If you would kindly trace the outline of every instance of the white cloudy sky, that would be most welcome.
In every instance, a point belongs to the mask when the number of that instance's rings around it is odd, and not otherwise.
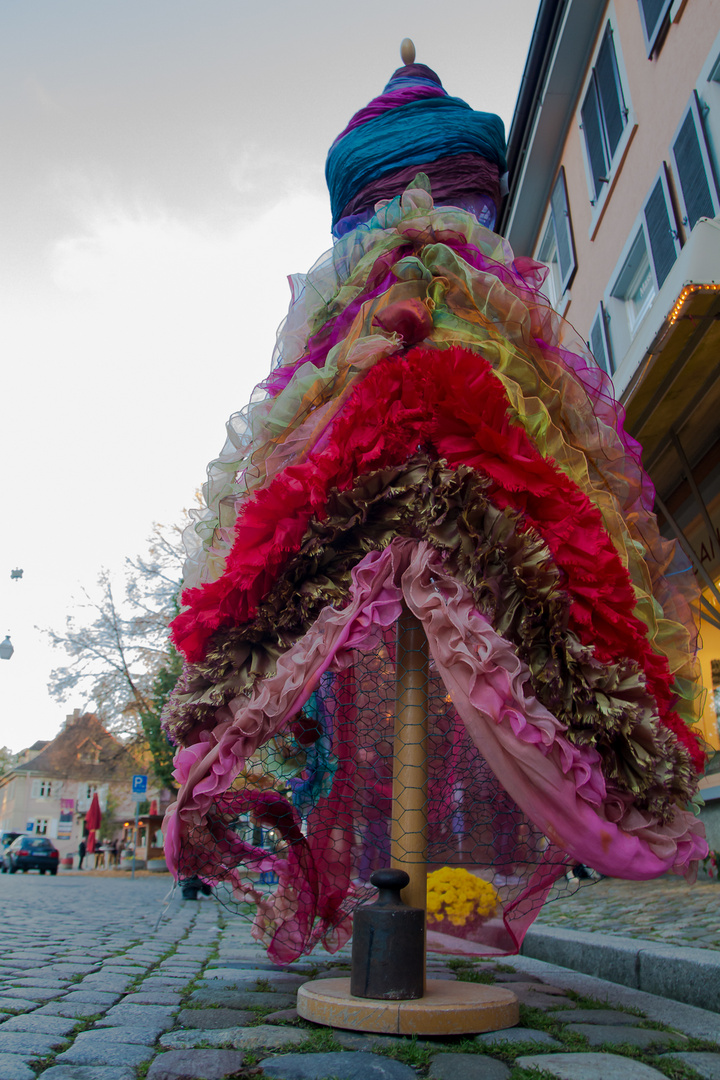
[[[416,41],[418,59],[436,69],[447,90],[480,109],[498,112],[509,126],[539,0],[452,0],[441,9],[431,0],[308,0],[102,0],[7,0],[0,8],[0,357],[0,461],[3,507],[0,541],[0,638],[10,632],[16,652],[10,661],[0,661],[0,742],[16,750],[56,733],[66,712],[89,703],[81,696],[63,705],[46,695],[48,672],[64,658],[48,648],[35,626],[61,628],[83,585],[91,590],[101,567],[120,570],[125,556],[141,553],[154,522],[176,522],[204,479],[205,465],[222,447],[226,417],[247,403],[252,387],[267,373],[277,325],[287,312],[287,274],[305,271],[330,244],[328,202],[323,173],[326,149],[354,112],[380,91],[399,61],[399,43],[406,34]],[[9,580],[14,567],[24,569],[23,581]]]

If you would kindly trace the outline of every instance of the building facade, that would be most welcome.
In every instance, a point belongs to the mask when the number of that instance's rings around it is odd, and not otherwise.
[[[643,464],[656,488],[655,510],[664,536],[677,538],[691,560],[703,590],[700,613],[701,665],[706,695],[702,719],[703,734],[712,747],[719,748],[717,707],[720,702],[720,188],[720,3],[709,0],[541,0],[508,144],[510,187],[500,226],[517,255],[531,255],[550,267],[545,289],[555,309],[576,327],[610,377],[626,415],[626,429],[643,445]]]
[[[85,816],[96,792],[103,814],[102,838],[113,838],[122,835],[125,821],[133,821],[136,806],[131,793],[132,774],[144,772],[124,745],[108,732],[94,714],[81,715],[78,709],[66,721],[57,737],[50,742],[37,744],[18,755],[17,765],[0,779],[0,830],[48,836],[57,847],[61,857],[76,853],[84,831]]]

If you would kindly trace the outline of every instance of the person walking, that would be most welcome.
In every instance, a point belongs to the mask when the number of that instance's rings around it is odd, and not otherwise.
[[[83,863],[86,853],[86,843],[84,838],[81,838],[78,848],[78,853],[79,859],[78,868],[80,871],[83,867]]]

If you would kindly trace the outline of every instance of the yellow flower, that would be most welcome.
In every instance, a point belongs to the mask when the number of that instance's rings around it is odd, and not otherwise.
[[[470,918],[478,916],[486,917],[493,914],[497,906],[498,894],[491,884],[461,868],[444,867],[428,875],[427,884],[427,912],[430,922],[448,919],[452,925],[459,927],[465,925]]]

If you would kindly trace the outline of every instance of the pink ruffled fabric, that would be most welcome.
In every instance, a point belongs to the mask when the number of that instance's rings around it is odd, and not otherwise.
[[[637,879],[651,878],[670,870],[684,872],[707,851],[701,827],[692,814],[678,808],[669,821],[660,822],[605,785],[596,750],[574,747],[565,737],[563,725],[531,695],[528,671],[511,647],[475,608],[466,586],[444,571],[440,558],[428,543],[396,538],[383,552],[372,552],[354,569],[350,602],[340,611],[326,607],[309,631],[279,659],[277,673],[264,680],[250,697],[237,699],[218,712],[216,729],[178,754],[176,776],[181,788],[177,802],[168,812],[164,826],[166,859],[173,873],[182,869],[183,849],[189,830],[193,830],[193,847],[213,858],[213,822],[244,762],[267,739],[286,728],[327,670],[343,671],[351,668],[354,650],[367,650],[380,642],[384,630],[396,623],[403,601],[424,625],[433,661],[472,740],[506,791],[549,841],[602,872]],[[308,827],[309,840],[295,838],[291,871],[286,860],[277,860],[279,891],[259,907],[254,930],[274,958],[286,962],[322,941],[326,948],[334,949],[349,935],[350,851],[352,828],[342,781],[353,765],[343,761],[330,798],[316,810],[333,829]],[[548,863],[537,867],[522,894],[504,907],[503,922],[487,948],[518,948],[539,903],[565,865]],[[348,686],[342,722],[350,734],[353,721],[352,688]],[[212,864],[207,863],[201,876],[213,881]]]

